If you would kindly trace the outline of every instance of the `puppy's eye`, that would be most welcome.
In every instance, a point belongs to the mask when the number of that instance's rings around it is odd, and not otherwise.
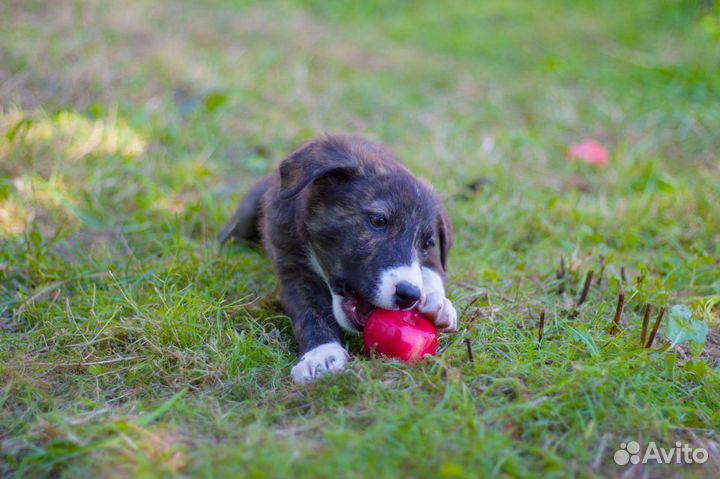
[[[435,242],[434,238],[430,237],[432,238],[428,238],[423,245],[423,249],[425,250],[429,250],[435,247]]]
[[[368,220],[373,228],[378,229],[385,229],[387,226],[387,218],[383,214],[373,213],[368,215]]]

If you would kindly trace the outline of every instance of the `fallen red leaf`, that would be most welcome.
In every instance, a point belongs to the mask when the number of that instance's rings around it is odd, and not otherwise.
[[[606,165],[609,160],[609,155],[607,150],[597,141],[593,139],[588,139],[579,143],[571,145],[568,152],[568,155],[571,160],[579,160],[589,165],[600,166]]]

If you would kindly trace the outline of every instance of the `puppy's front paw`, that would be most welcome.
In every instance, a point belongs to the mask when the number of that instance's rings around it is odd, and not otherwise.
[[[424,302],[417,309],[433,322],[440,331],[447,332],[457,331],[457,313],[450,300],[440,293],[434,292],[427,295]]]
[[[305,353],[297,364],[292,369],[291,374],[292,378],[295,383],[309,383],[329,373],[342,371],[349,357],[349,355],[339,343],[334,342],[321,345]]]

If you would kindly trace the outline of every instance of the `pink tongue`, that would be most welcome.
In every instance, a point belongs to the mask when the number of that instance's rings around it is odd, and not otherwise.
[[[342,307],[346,314],[355,315],[357,315],[357,303],[353,298],[349,297],[344,297],[342,303]]]
[[[345,313],[352,322],[357,326],[363,326],[361,319],[361,315],[358,309],[357,302],[351,297],[344,297],[342,303],[342,308]]]

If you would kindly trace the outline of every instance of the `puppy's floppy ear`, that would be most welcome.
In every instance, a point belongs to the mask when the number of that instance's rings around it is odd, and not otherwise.
[[[358,161],[353,157],[340,141],[336,141],[333,137],[324,137],[324,138],[306,143],[289,155],[281,164],[279,169],[281,181],[280,192],[280,199],[289,199],[296,195],[312,182],[325,175],[339,173],[349,175],[356,171],[359,167]]]
[[[447,262],[450,249],[452,246],[454,239],[453,227],[448,215],[446,208],[441,203],[438,215],[437,224],[439,241],[440,257],[443,270],[447,271]]]

